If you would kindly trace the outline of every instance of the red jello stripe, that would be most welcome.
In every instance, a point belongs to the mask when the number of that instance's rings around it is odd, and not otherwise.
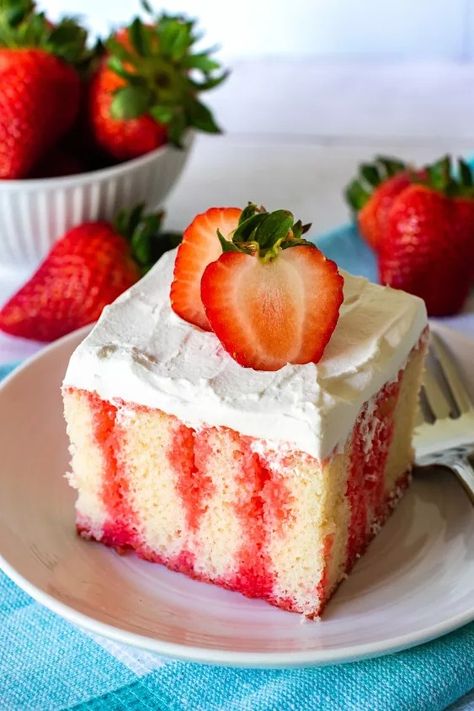
[[[349,528],[347,556],[347,570],[351,568],[357,558],[364,550],[371,537],[370,524],[379,518],[381,509],[384,505],[384,479],[386,463],[394,428],[393,413],[400,389],[401,371],[397,381],[386,386],[379,392],[372,409],[366,404],[362,409],[355,426],[352,439],[350,469],[347,490],[351,514]]]
[[[120,453],[122,433],[116,422],[116,416],[117,410],[115,406],[100,399],[95,393],[87,393],[90,408],[93,416],[94,436],[96,443],[101,449],[104,465],[102,475],[102,500],[108,515],[103,528],[102,541],[108,545],[119,548],[134,546],[136,537],[136,517],[128,499],[129,487],[127,475],[124,465],[120,457]]]
[[[239,462],[240,468],[239,480],[240,498],[235,507],[236,513],[241,521],[243,540],[237,555],[239,566],[231,587],[240,591],[248,597],[270,598],[273,589],[274,581],[274,575],[271,569],[271,562],[266,545],[265,505],[264,496],[265,485],[271,480],[272,472],[261,459],[250,448],[250,441],[245,438],[236,436],[240,452]]]
[[[185,511],[187,524],[191,531],[197,530],[201,518],[206,509],[206,502],[212,494],[213,488],[212,481],[206,471],[208,458],[211,452],[208,441],[210,429],[198,433],[176,420],[172,441],[168,451],[168,459],[175,472],[177,480],[177,490],[179,494]]]
[[[174,557],[169,557],[159,554],[144,546],[139,546],[136,550],[137,555],[143,559],[153,563],[157,563],[165,565],[171,570],[182,573],[190,577],[207,581],[209,580],[203,576],[195,573],[195,556],[191,551],[184,550]]]

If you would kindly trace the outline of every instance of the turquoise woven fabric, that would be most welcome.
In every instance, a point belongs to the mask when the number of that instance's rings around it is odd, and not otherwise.
[[[5,377],[14,369],[17,364],[11,364],[1,365],[0,363],[0,380],[1,380]]]
[[[154,669],[140,661],[141,653],[125,649],[118,655],[35,602],[19,589],[4,575],[0,573],[0,708],[4,711],[55,711],[59,709],[90,709],[100,711],[295,711],[302,709],[325,711],[440,711],[474,687],[474,623],[426,645],[391,656],[362,662],[330,667],[275,671],[244,670],[169,661]]]
[[[85,634],[38,604],[0,573],[0,711],[55,711],[59,709],[71,709],[99,711],[327,711],[441,711],[474,688],[474,623],[432,642],[410,650],[382,658],[337,666],[290,670],[248,670],[206,666],[163,659]],[[372,277],[374,273],[373,260],[363,244],[354,241],[353,229],[348,228],[318,241],[322,248],[345,268]],[[8,373],[12,366],[0,366],[0,379]]]

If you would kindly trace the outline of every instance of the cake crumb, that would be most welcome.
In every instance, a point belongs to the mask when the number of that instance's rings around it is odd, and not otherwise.
[[[117,346],[113,344],[106,344],[99,348],[97,352],[97,357],[101,360],[106,359],[114,353],[116,352],[117,348]]]
[[[300,615],[299,620],[299,624],[302,625],[309,623],[321,623],[321,619],[318,615],[318,617],[313,617],[310,615],[305,615],[304,613]]]

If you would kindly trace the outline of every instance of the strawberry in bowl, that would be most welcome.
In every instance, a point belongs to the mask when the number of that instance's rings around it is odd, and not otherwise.
[[[358,228],[362,236],[376,252],[380,282],[409,292],[424,299],[430,316],[446,316],[461,311],[470,291],[474,275],[472,264],[474,255],[474,172],[467,163],[460,159],[455,172],[451,158],[447,156],[432,164],[417,170],[397,159],[379,158],[374,163],[361,165],[360,176],[347,187],[346,196],[357,217]]]
[[[199,99],[200,94],[222,84],[228,73],[220,71],[220,64],[207,53],[193,49],[197,38],[195,22],[180,16],[174,16],[163,13],[146,24],[137,16],[130,25],[113,34],[106,42],[106,53],[92,79],[88,107],[90,124],[96,143],[107,153],[119,160],[134,158],[169,142],[181,148],[186,131],[192,129],[213,133],[221,132],[211,112]]]
[[[29,1],[9,0],[0,4],[0,230],[0,264],[8,280],[17,282],[43,259],[57,238],[75,225],[101,219],[111,221],[120,209],[142,203],[153,208],[161,205],[183,170],[191,148],[195,131],[219,132],[218,127],[210,111],[200,100],[200,95],[221,83],[227,75],[209,53],[194,48],[197,38],[195,22],[178,15],[153,15],[147,3],[144,9],[151,14],[146,23],[136,16],[129,26],[119,29],[95,50],[90,50],[86,31],[72,19],[66,18],[55,25]]]
[[[35,165],[72,127],[79,112],[81,89],[81,81],[78,69],[87,56],[86,44],[87,32],[72,19],[66,18],[53,26],[42,13],[35,12],[34,3],[11,0],[0,5],[0,179],[15,179],[27,177]]]

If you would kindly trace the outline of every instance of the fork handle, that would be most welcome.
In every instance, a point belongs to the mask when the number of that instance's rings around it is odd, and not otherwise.
[[[467,457],[467,456],[459,454],[448,461],[442,463],[451,469],[456,475],[458,479],[466,491],[473,505],[474,505],[474,469]]]

